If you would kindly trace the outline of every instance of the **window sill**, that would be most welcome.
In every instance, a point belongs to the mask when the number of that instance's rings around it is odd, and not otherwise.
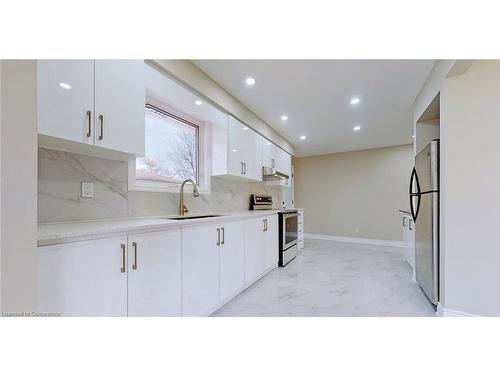
[[[169,193],[180,193],[180,185],[177,187],[170,187],[148,186],[144,186],[137,185],[133,186],[128,186],[128,191],[148,192]],[[210,194],[210,190],[204,189],[202,189],[198,187],[198,190],[199,194],[208,195]],[[188,186],[190,185],[186,185],[185,189],[190,187]]]

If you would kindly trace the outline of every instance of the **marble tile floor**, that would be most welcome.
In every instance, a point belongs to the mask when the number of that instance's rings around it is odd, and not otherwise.
[[[405,317],[430,317],[435,316],[434,310],[412,278],[412,271],[402,255],[404,249],[387,247],[319,240],[306,239],[305,249],[299,252],[299,256],[284,268],[275,269],[244,292],[214,313],[212,316],[223,317],[306,317],[310,316],[323,317],[384,317],[388,316]]]

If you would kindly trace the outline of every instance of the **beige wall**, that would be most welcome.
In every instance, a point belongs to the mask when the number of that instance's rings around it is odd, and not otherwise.
[[[1,287],[2,311],[17,312],[29,312],[34,310],[36,301],[36,254],[37,232],[37,135],[36,108],[36,65],[34,61],[3,61],[1,65],[2,92],[1,97],[2,116],[1,121],[1,199],[2,203],[1,240]]]
[[[441,206],[441,231],[441,302],[444,308],[477,315],[489,315],[500,316],[500,61],[479,61],[473,63],[465,73],[446,79],[441,92],[441,195],[446,201],[446,206]]]
[[[401,215],[397,213],[399,209],[408,209],[408,185],[413,163],[413,145],[404,145],[392,147],[300,158],[295,158],[295,206],[305,208],[305,233],[388,240],[402,240]]]
[[[270,140],[284,150],[293,155],[294,151],[292,144],[285,139],[266,123],[230,94],[190,61],[186,60],[153,60],[154,63],[167,71],[176,78],[185,84],[189,86],[232,115],[248,125],[266,138]]]

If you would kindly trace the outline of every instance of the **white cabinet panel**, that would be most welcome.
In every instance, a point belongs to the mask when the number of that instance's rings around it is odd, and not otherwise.
[[[264,230],[264,220],[261,218],[254,218],[256,219],[247,220],[244,227],[245,229],[245,284],[249,285],[256,281],[263,273],[265,268],[265,253],[263,244]]]
[[[140,60],[95,60],[95,103],[96,145],[105,148],[137,155],[144,155],[145,125],[144,127],[145,116],[144,112],[145,100],[144,71],[144,62]]]
[[[207,225],[203,226],[189,227],[182,229],[182,316],[204,316],[210,314],[219,302],[219,247],[217,244],[217,231],[218,227],[215,225]]]
[[[228,174],[235,176],[245,177],[245,166],[244,164],[250,151],[249,143],[247,139],[250,130],[247,126],[231,116],[229,116],[228,141]]]
[[[129,261],[128,270],[128,316],[181,316],[181,230],[174,230],[129,236],[128,257]]]
[[[269,216],[252,219],[245,222],[245,284],[250,285],[265,274],[270,268],[278,266],[279,255],[278,250],[278,220],[277,215],[269,215]]]
[[[273,215],[265,218],[266,222],[265,227],[266,229],[264,233],[264,243],[263,245],[265,253],[265,268],[266,270],[272,267],[278,267],[279,256],[278,249],[279,244],[278,237],[278,219],[277,215]]]
[[[106,239],[80,242],[50,246],[38,248],[37,281],[37,310],[43,312],[58,312],[65,316],[127,316],[127,289],[126,236]]]
[[[245,271],[244,227],[242,221],[238,222],[229,222],[221,224],[221,245],[219,246],[220,258],[220,299],[223,303],[226,301],[244,288],[245,281],[244,277]]]
[[[238,120],[229,115],[228,134],[228,161],[227,174],[253,180],[262,181],[262,137],[250,128]]]
[[[82,143],[93,144],[94,140],[94,122],[93,118],[94,100],[94,60],[40,60],[37,64],[37,86],[38,132],[41,134],[65,139]]]
[[[258,181],[262,181],[262,139],[264,138],[254,131],[249,128],[249,153],[246,160],[247,166],[246,177]]]

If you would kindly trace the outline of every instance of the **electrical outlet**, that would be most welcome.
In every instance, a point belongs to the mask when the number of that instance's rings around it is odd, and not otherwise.
[[[90,182],[83,182],[82,180],[81,187],[81,197],[84,198],[93,198],[94,196],[94,184]]]

